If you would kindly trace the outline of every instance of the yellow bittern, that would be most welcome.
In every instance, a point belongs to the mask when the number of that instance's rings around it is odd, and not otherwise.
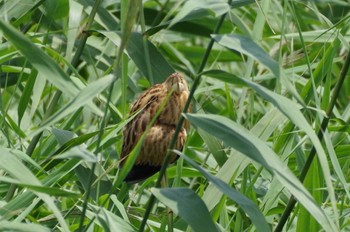
[[[149,124],[162,103],[171,91],[173,91],[168,101],[153,125],[149,130],[144,140],[140,151],[132,169],[124,180],[129,183],[135,183],[143,180],[147,178],[160,170],[164,158],[166,154],[177,124],[183,110],[189,94],[188,86],[182,74],[178,73],[173,73],[162,83],[154,85],[144,92],[135,102],[131,108],[129,115],[132,115],[140,111],[125,127],[123,131],[123,141],[121,157],[121,166],[123,164],[128,155],[136,145],[141,136],[145,131],[148,124]],[[189,128],[189,124],[186,119],[177,138],[174,149],[182,150],[186,139]],[[170,161],[172,163],[177,159],[177,155],[173,154]]]

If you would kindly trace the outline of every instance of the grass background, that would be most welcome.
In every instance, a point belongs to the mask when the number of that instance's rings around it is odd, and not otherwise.
[[[41,0],[2,0],[0,4],[0,84],[1,88],[0,115],[0,231],[7,231],[282,231],[350,231],[349,152],[350,82],[347,72],[349,65],[349,2],[337,0],[309,1],[289,0],[183,1]],[[131,186],[128,200],[120,200],[127,190],[121,180],[133,161],[122,170],[118,168],[122,139],[122,128],[128,121],[128,110],[134,99],[147,88],[162,81],[175,70],[185,74],[193,95],[193,113],[183,115],[191,122],[192,127],[180,159],[167,169],[168,185],[159,189],[157,182],[158,174],[137,185]],[[131,157],[137,157],[136,148]]]

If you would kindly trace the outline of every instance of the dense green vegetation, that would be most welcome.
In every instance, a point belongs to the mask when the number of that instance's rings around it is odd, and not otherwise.
[[[0,231],[138,231],[187,231],[350,231],[350,124],[349,33],[350,4],[346,1],[336,0],[309,1],[295,0],[190,0],[186,1],[164,0],[95,0],[0,0],[0,83],[1,87],[0,116]],[[192,113],[183,116],[192,123],[187,141],[178,161],[167,169],[167,183],[158,184],[162,177],[158,174],[128,189],[122,180],[131,164],[119,168],[123,126],[127,123],[128,111],[135,98],[147,88],[162,81],[174,71],[183,72],[191,88],[193,108]]]

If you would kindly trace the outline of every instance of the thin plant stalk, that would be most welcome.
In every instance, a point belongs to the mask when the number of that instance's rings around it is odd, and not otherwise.
[[[88,38],[90,35],[88,32],[92,24],[98,8],[101,2],[101,0],[99,0],[95,2],[95,3],[89,16],[88,21],[84,28],[82,32],[81,38],[77,47],[77,49],[73,58],[71,62],[71,66],[75,68],[76,67],[78,66],[80,58],[82,54]],[[44,119],[50,117],[54,110],[54,108],[57,104],[62,94],[61,90],[57,90],[52,100],[49,105],[48,110],[44,116]],[[42,132],[34,136],[29,145],[25,153],[29,156],[31,156],[35,148],[41,137],[42,133]],[[67,75],[71,75],[73,71],[70,67],[67,71]]]
[[[85,26],[78,45],[77,50],[73,58],[71,63],[72,67],[77,67],[79,63],[79,60],[81,56],[87,40],[89,36],[89,33],[87,32],[90,28],[92,24],[99,5],[101,1],[102,0],[98,0],[97,2],[96,0],[94,7],[93,7],[87,23]],[[45,115],[44,116],[43,121],[50,116],[51,116],[54,111],[54,109],[58,102],[62,94],[61,90],[57,90],[49,105]],[[44,132],[40,132],[40,133],[34,136],[28,146],[26,150],[26,154],[31,157],[33,153],[43,133]],[[12,198],[16,189],[16,185],[12,184],[10,187],[8,192],[5,198],[8,200]],[[68,69],[66,74],[71,75],[72,73],[72,69]],[[39,2],[43,4],[44,1]]]
[[[122,29],[122,40],[119,49],[117,53],[117,58],[113,66],[115,67],[115,76],[117,77],[118,73],[122,72],[118,72],[123,55],[123,52],[127,44],[129,38],[131,34],[132,28],[136,20],[140,7],[142,3],[141,0],[135,0],[130,2],[126,1],[124,3],[128,3],[127,8],[127,13],[126,17],[125,24]],[[96,168],[96,163],[93,163],[90,171],[89,182],[85,195],[85,197],[82,209],[78,231],[86,231],[89,227],[90,224],[94,221],[95,217],[89,221],[90,222],[86,228],[83,226],[87,208],[88,202],[90,195],[92,184],[93,184],[95,168]],[[107,107],[111,101],[113,89],[114,89],[114,84],[116,79],[115,77],[108,89],[108,93],[105,111],[104,110],[104,115],[101,122],[97,140],[96,148],[94,153],[97,154],[100,149],[100,146],[107,121],[107,116],[109,107]],[[99,0],[100,4],[101,0]]]
[[[340,73],[340,77],[335,86],[332,95],[331,100],[328,107],[326,111],[326,115],[323,119],[319,130],[317,134],[320,141],[322,141],[324,136],[324,132],[327,128],[333,109],[337,100],[347,74],[349,69],[350,63],[350,51],[349,51],[345,62]],[[275,230],[275,232],[280,232],[283,228],[292,211],[295,206],[296,202],[297,202],[294,196],[291,196]],[[313,146],[305,163],[299,178],[300,181],[303,182],[309,170],[313,160],[316,155],[316,151],[315,146]]]

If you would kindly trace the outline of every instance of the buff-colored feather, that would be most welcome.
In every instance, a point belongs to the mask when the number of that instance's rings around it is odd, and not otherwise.
[[[137,114],[125,127],[123,131],[122,161],[122,165],[125,160],[136,144],[144,132],[162,103],[170,92],[173,91],[172,95],[154,124],[150,129],[147,134],[133,168],[125,180],[128,182],[138,182],[152,175],[159,170],[168,149],[169,144],[174,132],[189,95],[188,85],[181,73],[172,73],[163,83],[154,85],[143,93],[135,102],[131,108],[130,115]],[[189,124],[186,120],[179,134],[174,148],[181,151],[186,140]],[[171,158],[171,163],[176,160],[177,156],[174,154]]]

